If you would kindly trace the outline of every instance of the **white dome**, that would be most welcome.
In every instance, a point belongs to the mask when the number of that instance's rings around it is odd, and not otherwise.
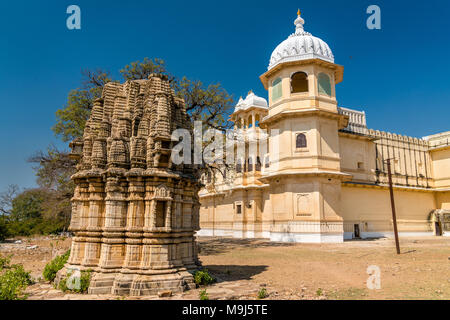
[[[332,52],[327,43],[320,39],[303,30],[304,21],[299,14],[294,23],[296,27],[295,33],[291,34],[288,38],[278,45],[271,55],[270,62],[267,70],[269,70],[281,63],[286,62],[313,59],[317,58],[329,62],[334,63],[334,57]]]
[[[263,98],[255,95],[252,91],[250,91],[245,99],[240,98],[237,104],[236,104],[234,112],[236,112],[240,110],[245,110],[254,107],[265,109],[267,109],[268,105],[266,99]]]

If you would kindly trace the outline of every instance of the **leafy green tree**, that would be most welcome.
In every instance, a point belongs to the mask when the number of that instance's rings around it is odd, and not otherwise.
[[[27,160],[34,164],[37,178],[37,184],[42,188],[57,191],[64,193],[71,194],[73,191],[73,184],[70,178],[75,171],[74,169],[75,161],[70,158],[68,153],[60,150],[54,146],[49,146],[46,152],[40,151],[37,152]]]
[[[75,161],[70,158],[68,153],[60,150],[54,146],[50,146],[45,152],[40,151],[34,154],[28,161],[34,164],[34,168],[36,172],[37,182],[40,188],[47,191],[46,196],[46,201],[42,204],[43,212],[43,217],[48,220],[63,221],[66,230],[70,222],[71,209],[70,200],[74,191],[74,183],[70,178],[75,172]]]
[[[14,199],[20,191],[18,185],[9,185],[6,191],[0,193],[0,241],[4,241],[8,237],[10,236],[8,229],[8,216],[10,215],[12,208],[12,203]]]
[[[62,141],[67,142],[83,135],[85,124],[90,115],[94,100],[100,97],[102,92],[102,86],[111,81],[112,81],[108,72],[99,69],[94,71],[86,70],[82,71],[83,80],[80,88],[72,90],[69,93],[67,103],[65,107],[56,111],[56,123],[52,129],[56,136],[60,137]]]
[[[8,230],[7,220],[5,216],[0,216],[0,242],[5,240],[9,235]]]
[[[42,222],[42,204],[45,198],[44,191],[39,189],[33,189],[31,190],[27,190],[20,194],[13,200],[11,213],[8,217],[8,227],[10,235],[30,235],[35,227]]]
[[[186,106],[186,111],[190,116],[192,121],[202,121],[205,128],[213,128],[222,131],[229,129],[233,124],[228,120],[229,116],[233,111],[233,98],[219,83],[206,85],[198,80],[190,80],[184,76],[182,78],[174,81],[174,88],[177,95],[184,99]]]
[[[167,75],[170,81],[174,81],[173,75],[169,74],[166,68],[165,61],[161,59],[157,58],[153,59],[148,59],[146,56],[141,63],[141,61],[136,61],[129,64],[119,71],[125,81],[130,80],[136,80],[147,79],[153,73],[157,73]]]
[[[26,190],[13,199],[11,212],[7,218],[7,233],[12,236],[20,235],[27,236],[35,234],[48,234],[57,232],[63,230],[66,222],[62,217],[49,217],[46,213],[49,207],[48,201],[53,197],[53,191],[40,188]]]

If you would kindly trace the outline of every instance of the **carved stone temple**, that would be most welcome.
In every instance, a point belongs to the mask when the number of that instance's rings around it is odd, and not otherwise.
[[[77,171],[72,177],[76,186],[72,204],[72,216],[70,229],[74,234],[69,262],[58,276],[59,280],[68,269],[93,270],[89,292],[96,294],[129,294],[134,296],[156,294],[161,290],[180,291],[194,287],[192,272],[199,265],[194,234],[199,228],[199,202],[198,198],[199,184],[194,174],[193,166],[185,164],[173,165],[170,159],[172,145],[171,136],[172,131],[179,128],[189,129],[189,119],[182,99],[176,97],[165,75],[152,74],[149,79],[128,81],[123,84],[110,82],[103,87],[102,99],[96,99],[82,139],[71,142],[72,156],[78,160]]]

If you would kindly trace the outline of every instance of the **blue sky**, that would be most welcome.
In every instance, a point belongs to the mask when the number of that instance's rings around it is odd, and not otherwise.
[[[369,127],[418,137],[444,131],[450,130],[450,83],[449,79],[450,25],[448,17],[450,6],[449,1],[356,1],[304,1],[113,1],[58,0],[54,1],[3,1],[0,5],[0,29],[1,39],[0,62],[0,96],[2,115],[0,119],[0,192],[13,183],[27,188],[35,185],[34,173],[26,160],[35,150],[44,149],[51,143],[65,147],[53,134],[50,128],[54,123],[56,110],[64,105],[69,90],[80,86],[80,70],[86,68],[107,68],[118,79],[118,70],[128,63],[146,57],[158,57],[164,59],[172,73],[209,83],[219,82],[236,98],[252,89],[257,95],[268,96],[258,78],[266,70],[272,50],[293,31],[297,8],[302,10],[306,30],[326,41],[334,52],[336,63],[345,66],[344,80],[337,88],[339,106],[366,110]],[[366,9],[371,3],[381,7],[382,30],[368,30],[366,26]],[[81,9],[81,30],[67,30],[66,25],[66,7],[76,3]]]

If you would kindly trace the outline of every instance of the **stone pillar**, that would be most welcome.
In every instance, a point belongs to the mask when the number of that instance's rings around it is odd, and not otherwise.
[[[104,217],[104,184],[101,176],[99,177],[93,177],[88,179],[89,183],[89,210],[87,226],[85,251],[84,254],[83,265],[88,266],[98,266],[101,251],[102,233],[102,229]]]
[[[105,223],[103,229],[103,241],[100,260],[100,267],[103,269],[120,269],[123,265],[125,254],[125,243],[124,239],[125,231],[125,224],[127,212],[126,187],[120,176],[112,175],[107,178],[106,188],[105,209]]]
[[[141,176],[128,176],[129,186],[128,207],[126,227],[126,234],[127,238],[126,240],[125,259],[123,267],[129,269],[139,269],[141,264],[142,246],[142,240],[144,224],[145,205],[144,200],[144,193],[145,189],[143,180]]]

